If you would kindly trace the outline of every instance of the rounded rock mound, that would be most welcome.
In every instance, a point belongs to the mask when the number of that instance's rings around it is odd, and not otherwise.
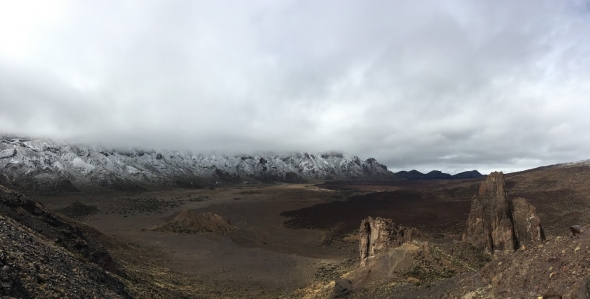
[[[90,205],[86,205],[77,201],[61,209],[56,210],[57,213],[64,215],[68,217],[76,219],[83,218],[87,216],[93,215],[99,212],[98,207]]]
[[[204,233],[208,233],[223,234],[228,233],[234,230],[234,227],[225,219],[219,215],[210,212],[200,213],[190,210],[182,210],[176,217],[169,221],[152,227],[151,230],[164,232],[185,233],[193,234]]]

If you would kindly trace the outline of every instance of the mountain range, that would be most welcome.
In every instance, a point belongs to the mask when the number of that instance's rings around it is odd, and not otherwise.
[[[202,154],[178,151],[130,150],[116,150],[95,146],[81,145],[42,139],[11,137],[1,137],[0,142],[0,183],[18,189],[44,193],[63,192],[104,188],[122,191],[136,191],[154,188],[171,187],[197,188],[225,183],[282,182],[301,182],[317,180],[372,180],[376,181],[397,180],[473,178],[483,176],[475,170],[452,175],[436,171],[423,174],[415,170],[394,173],[371,157],[363,161],[357,156],[338,153],[299,153],[277,154],[272,153],[248,155]]]

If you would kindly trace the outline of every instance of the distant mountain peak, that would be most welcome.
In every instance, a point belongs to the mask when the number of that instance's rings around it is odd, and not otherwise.
[[[419,180],[442,179],[458,179],[479,178],[484,176],[476,170],[468,171],[463,172],[452,175],[442,172],[438,170],[433,170],[425,174],[420,172],[416,170],[412,170],[410,171],[402,171],[394,173],[396,179],[405,180]]]

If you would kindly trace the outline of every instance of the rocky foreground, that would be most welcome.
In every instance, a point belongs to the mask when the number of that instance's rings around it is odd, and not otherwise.
[[[90,228],[79,226],[49,212],[41,205],[21,194],[0,186],[0,294],[20,298],[62,298],[66,297],[91,298],[131,298],[118,275],[122,275],[118,265],[106,250],[99,243],[100,233]]]
[[[9,189],[0,185],[0,298],[186,298],[186,293],[164,286],[166,279],[155,282],[153,275],[160,273],[165,273],[165,269],[154,270],[144,252],[106,237],[96,230],[81,223],[60,216],[49,211],[42,205],[30,199],[21,193]],[[124,261],[113,257],[110,250],[115,248],[120,251],[127,257]]]
[[[478,192],[473,198],[470,212],[462,239],[449,242],[429,242],[415,229],[394,224],[391,219],[371,218],[364,220],[359,229],[360,266],[329,283],[319,283],[299,291],[298,295],[304,298],[435,298],[458,299],[493,298],[567,298],[585,299],[590,298],[590,235],[585,228],[578,225],[570,227],[572,235],[552,237],[547,240],[534,206],[522,198],[508,199],[503,173],[491,173],[480,187]]]

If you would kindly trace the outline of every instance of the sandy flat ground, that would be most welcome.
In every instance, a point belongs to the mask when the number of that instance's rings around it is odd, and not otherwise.
[[[344,261],[358,258],[357,243],[337,242],[331,245],[322,244],[322,237],[326,231],[318,229],[298,229],[286,228],[283,224],[288,218],[278,215],[284,211],[295,210],[334,200],[337,192],[302,184],[281,184],[266,186],[236,186],[227,188],[165,191],[137,193],[124,193],[120,192],[75,194],[60,196],[40,196],[34,197],[52,210],[59,210],[77,201],[87,205],[96,206],[100,212],[96,214],[77,219],[120,241],[152,250],[162,256],[162,266],[189,276],[193,281],[215,287],[232,289],[254,297],[265,293],[270,297],[289,294],[295,289],[306,286],[314,281],[319,269],[328,265],[338,265]],[[200,212],[209,211],[220,215],[226,219],[237,229],[233,232],[225,235],[207,234],[182,234],[150,231],[150,227],[172,218],[186,208]],[[146,206],[153,208],[147,212]]]

